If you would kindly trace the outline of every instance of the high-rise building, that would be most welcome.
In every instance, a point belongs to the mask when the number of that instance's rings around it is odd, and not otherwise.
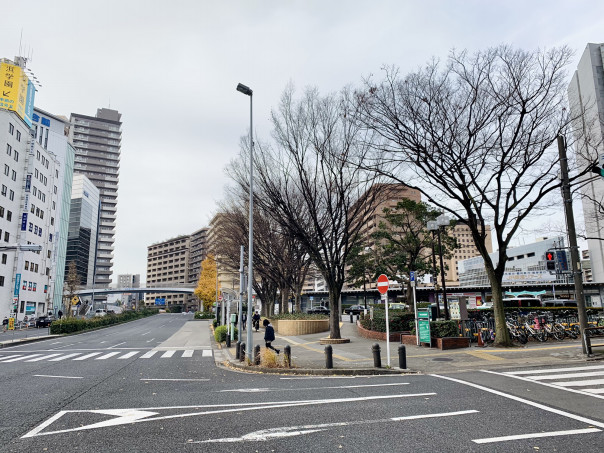
[[[146,277],[147,287],[168,287],[181,285],[187,283],[188,279],[188,274],[187,267],[189,259],[190,239],[190,235],[183,235],[158,243],[152,245],[148,247],[147,263],[147,273]],[[155,300],[158,299],[163,301],[162,305],[168,307],[176,305],[185,306],[188,299],[186,294],[164,293],[149,293],[145,298],[145,305],[150,306],[155,305]]]
[[[576,124],[576,129],[590,138],[591,143],[596,145],[596,152],[600,159],[600,165],[604,164],[604,130],[602,126],[604,118],[604,44],[588,43],[568,88],[568,94],[571,112],[574,116],[583,111],[587,112],[582,118],[581,124]],[[598,177],[583,185],[581,189],[583,193],[582,202],[587,241],[591,263],[593,280],[597,282],[604,282],[604,242],[600,239],[604,237],[604,217],[601,213],[601,204],[604,197],[604,178]],[[585,145],[584,137],[580,137],[579,142],[575,148],[579,151],[577,155],[578,164],[586,164],[583,153],[588,149]]]
[[[207,236],[208,228],[202,228],[190,234],[190,247],[188,269],[188,282],[196,285],[198,283],[201,271],[201,264],[207,255]],[[200,303],[195,295],[190,295],[188,301],[190,305],[197,305]]]
[[[118,274],[118,288],[140,288],[140,274]]]
[[[451,252],[451,258],[443,260],[446,266],[445,273],[445,281],[447,286],[459,286],[459,262],[466,259],[481,256],[473,239],[469,226],[465,224],[459,223],[454,227],[449,229],[447,233],[456,239],[459,246],[460,247]],[[489,225],[485,225],[486,233],[485,243],[487,252],[492,253],[492,248],[491,229]],[[436,240],[436,249],[438,252],[438,246]],[[437,280],[440,281],[440,275]],[[438,257],[436,259],[438,264]]]
[[[99,205],[100,191],[85,175],[77,174],[73,178],[70,215],[65,265],[65,275],[69,270],[69,266],[72,261],[76,264],[77,273],[80,279],[80,284],[85,287],[92,287],[93,283],[95,256],[97,249],[97,237],[99,214]]]
[[[100,191],[101,205],[95,284],[101,287],[109,287],[112,277],[113,257],[118,194],[121,137],[121,114],[115,110],[104,108],[99,108],[95,117],[72,113],[70,119],[71,123],[70,136],[76,150],[74,173],[85,174]]]

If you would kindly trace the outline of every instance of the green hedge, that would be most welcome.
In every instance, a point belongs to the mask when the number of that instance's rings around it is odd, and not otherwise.
[[[415,318],[413,313],[410,313],[404,310],[389,310],[389,326],[390,332],[410,331],[414,328]],[[365,316],[361,316],[360,322],[363,328],[379,332],[386,332],[385,310],[379,310],[373,312],[373,320],[371,320],[369,315]]]
[[[329,316],[322,314],[295,313],[288,313],[286,314],[281,314],[275,315],[270,317],[271,320],[310,320],[323,319],[327,319]]]
[[[50,329],[50,334],[65,334],[85,331],[122,323],[157,314],[159,310],[153,309],[145,309],[138,311],[128,311],[118,314],[111,314],[101,317],[95,317],[87,319],[71,318],[65,318],[52,322]]]
[[[450,320],[448,321],[431,321],[430,323],[431,337],[439,338],[450,337],[455,337],[459,336],[459,331],[458,322],[454,320]]]
[[[215,340],[219,343],[225,342],[227,337],[227,326],[223,325],[215,328],[214,335]],[[236,341],[238,338],[238,331],[236,327],[234,330],[234,340]]]
[[[194,315],[194,319],[211,319],[215,318],[215,315],[213,313],[209,312],[196,311]]]

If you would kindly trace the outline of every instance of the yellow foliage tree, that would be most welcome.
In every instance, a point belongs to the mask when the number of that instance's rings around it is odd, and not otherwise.
[[[201,269],[200,276],[197,287],[194,292],[195,295],[203,304],[204,311],[210,311],[216,297],[216,289],[217,267],[215,257],[209,253],[201,265]]]

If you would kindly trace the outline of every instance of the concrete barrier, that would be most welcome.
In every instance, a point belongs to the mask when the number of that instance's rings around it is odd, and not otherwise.
[[[279,319],[277,325],[273,324],[276,330],[280,335],[287,336],[296,336],[324,332],[329,330],[329,319],[307,320],[293,320]]]

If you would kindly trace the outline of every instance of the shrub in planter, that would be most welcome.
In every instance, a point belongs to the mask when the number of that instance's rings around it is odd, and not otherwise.
[[[214,314],[210,312],[206,312],[196,311],[194,315],[194,319],[211,319],[215,318]]]
[[[215,328],[214,334],[215,340],[219,343],[225,342],[227,337],[227,326],[222,325],[224,326],[219,326]],[[238,340],[238,333],[237,328],[235,328],[234,333],[234,340]]]
[[[321,314],[297,313],[288,313],[286,314],[281,314],[275,315],[270,318],[272,320],[308,320],[327,319],[328,317],[327,315]]]
[[[389,328],[390,332],[410,331],[414,326],[415,319],[413,313],[409,313],[402,310],[394,310],[389,313]],[[381,332],[386,332],[385,311],[381,310],[379,311],[374,311],[373,320],[371,320],[369,315],[360,318],[361,326],[366,329]]]
[[[457,321],[453,320],[447,321],[434,321],[430,322],[431,336],[435,338],[455,337],[459,336],[459,330]]]

